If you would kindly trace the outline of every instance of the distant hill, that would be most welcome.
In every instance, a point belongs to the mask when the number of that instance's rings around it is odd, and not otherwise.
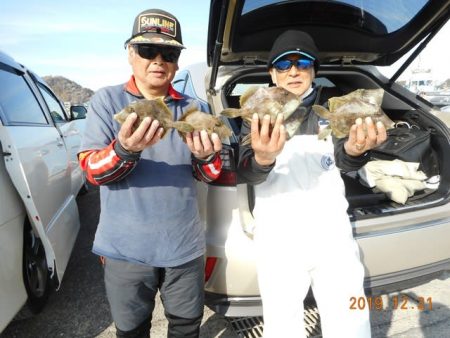
[[[438,89],[444,90],[445,89],[450,89],[450,79],[448,79],[441,84],[440,85],[439,87],[438,85]]]
[[[76,104],[80,104],[88,102],[90,98],[94,93],[94,91],[90,89],[81,86],[75,82],[61,76],[45,76],[41,78],[43,78],[49,86],[61,100],[65,102],[69,102],[73,105]]]

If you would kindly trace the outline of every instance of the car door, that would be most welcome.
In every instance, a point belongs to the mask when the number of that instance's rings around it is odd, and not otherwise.
[[[45,248],[47,261],[50,269],[55,272],[55,260],[59,279],[63,276],[79,227],[78,210],[74,196],[71,192],[71,167],[64,139],[50,118],[42,99],[25,69],[17,64],[0,64],[0,117],[2,124],[0,128],[0,140],[4,153],[6,169],[27,210],[31,223],[41,239]]]
[[[64,140],[67,151],[71,175],[71,193],[76,196],[78,193],[83,183],[83,173],[78,163],[77,155],[81,142],[81,128],[85,121],[84,119],[72,120],[63,107],[59,99],[58,99],[47,85],[37,79],[33,76],[35,82],[44,99],[54,123],[58,130],[61,136]]]

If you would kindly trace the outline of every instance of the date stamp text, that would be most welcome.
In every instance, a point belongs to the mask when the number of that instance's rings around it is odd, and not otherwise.
[[[389,297],[378,296],[356,297],[350,297],[349,309],[354,310],[363,310],[367,309],[372,310],[417,310],[421,311],[428,310],[433,310],[433,306],[432,297],[419,297],[413,298],[405,294],[398,295],[394,295]]]

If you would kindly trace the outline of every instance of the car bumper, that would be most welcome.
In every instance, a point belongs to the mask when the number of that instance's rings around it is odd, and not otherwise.
[[[387,294],[393,292],[407,289],[421,285],[446,274],[446,272],[450,272],[450,258],[442,261],[432,264],[412,269],[405,270],[398,272],[365,279],[364,286],[366,290],[366,294],[376,295],[379,294]]]
[[[205,292],[205,305],[213,311],[222,315],[229,317],[262,316],[262,304],[260,296],[250,296],[246,297],[230,296],[208,292]]]

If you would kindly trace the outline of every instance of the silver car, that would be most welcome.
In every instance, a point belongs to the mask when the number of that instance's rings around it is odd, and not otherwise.
[[[314,39],[319,47],[322,63],[315,80],[315,84],[322,87],[322,104],[330,97],[343,95],[359,88],[381,88],[385,90],[382,108],[393,120],[403,122],[419,130],[430,131],[431,149],[436,155],[440,179],[439,188],[432,191],[419,191],[403,205],[395,203],[384,194],[364,187],[354,173],[342,173],[349,205],[348,212],[366,271],[365,287],[368,293],[374,295],[403,289],[429,281],[450,268],[450,168],[450,134],[446,125],[431,113],[436,107],[396,82],[401,72],[396,73],[390,78],[382,75],[376,66],[390,66],[416,46],[419,52],[449,19],[450,1],[419,1],[401,0],[392,2],[364,1],[225,1],[211,0],[207,49],[207,64],[196,64],[179,71],[173,83],[177,90],[201,100],[205,110],[216,116],[227,107],[239,107],[239,96],[251,85],[272,86],[266,67],[267,56],[275,37],[288,28],[307,31]],[[199,205],[207,233],[206,285],[207,305],[216,312],[230,316],[253,316],[262,314],[261,304],[256,276],[254,244],[252,238],[254,219],[252,213],[254,202],[252,186],[241,183],[235,170],[237,157],[240,122],[237,118],[227,121],[234,134],[223,149],[224,170],[219,179],[210,185],[199,184]],[[274,274],[280,275],[280,288],[285,274],[274,266]],[[410,64],[415,54],[405,60]]]
[[[59,288],[65,272],[79,231],[80,225],[76,196],[84,186],[84,176],[78,164],[76,155],[81,141],[81,132],[84,128],[85,121],[83,116],[76,117],[72,109],[70,114],[64,110],[64,106],[46,83],[35,74],[6,54],[0,52],[0,228],[0,251],[2,259],[0,266],[0,333],[22,308],[21,316],[37,313],[43,309],[52,290]]]

